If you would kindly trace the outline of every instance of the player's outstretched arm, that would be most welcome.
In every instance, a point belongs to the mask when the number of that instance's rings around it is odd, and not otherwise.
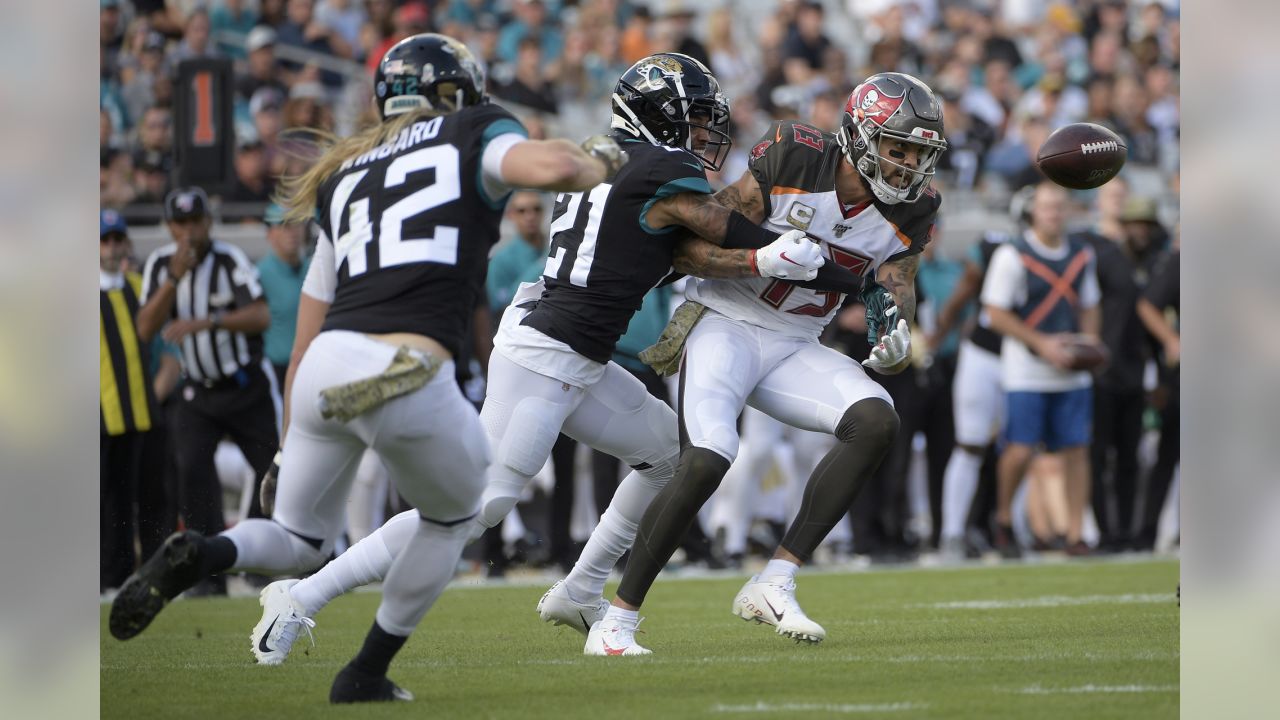
[[[512,145],[503,158],[501,164],[501,180],[507,186],[561,192],[577,192],[589,189],[605,181],[609,170],[606,165],[572,142],[561,139],[547,140],[525,140]]]

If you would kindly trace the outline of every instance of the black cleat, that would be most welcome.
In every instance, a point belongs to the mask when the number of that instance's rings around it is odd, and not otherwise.
[[[331,704],[342,704],[368,702],[410,701],[414,699],[412,694],[396,685],[386,677],[367,674],[347,664],[338,674],[331,687],[329,699]]]
[[[199,558],[203,537],[193,530],[172,534],[157,552],[135,573],[129,577],[113,601],[109,619],[109,631],[118,640],[128,640],[143,631],[172,599],[199,581]]]
[[[1011,526],[996,524],[993,536],[993,545],[1003,559],[1020,559],[1022,556],[1022,552],[1016,540]]]

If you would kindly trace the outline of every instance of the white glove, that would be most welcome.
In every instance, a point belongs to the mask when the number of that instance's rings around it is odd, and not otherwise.
[[[910,356],[911,348],[911,340],[909,328],[905,319],[900,319],[895,329],[888,334],[882,337],[879,344],[872,348],[869,358],[861,363],[865,366],[872,368],[883,374],[885,370],[898,365]]]
[[[812,280],[825,262],[820,243],[812,241],[802,230],[791,230],[780,236],[766,247],[756,250],[755,261],[760,276],[789,280],[805,281]]]

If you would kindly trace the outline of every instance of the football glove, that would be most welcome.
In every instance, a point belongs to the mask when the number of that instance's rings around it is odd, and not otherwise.
[[[892,294],[869,277],[865,282],[858,300],[865,305],[865,316],[867,331],[867,343],[873,347],[879,343],[881,337],[887,334],[894,324],[898,310]]]
[[[911,348],[909,327],[905,319],[900,319],[895,329],[888,334],[881,337],[880,342],[872,348],[870,357],[862,363],[864,366],[872,368],[884,374],[887,369],[897,366],[910,357]]]
[[[766,247],[756,250],[754,256],[755,265],[760,276],[786,280],[805,281],[812,280],[825,262],[820,243],[813,241],[802,230],[791,230],[781,235]]]
[[[612,180],[620,169],[626,164],[629,158],[628,153],[623,150],[614,138],[607,135],[595,135],[584,140],[581,146],[586,153],[599,161],[606,167],[606,181]]]
[[[279,474],[282,455],[282,451],[278,450],[273,459],[270,467],[263,477],[259,492],[259,499],[264,517],[270,518],[273,514],[277,480]]]

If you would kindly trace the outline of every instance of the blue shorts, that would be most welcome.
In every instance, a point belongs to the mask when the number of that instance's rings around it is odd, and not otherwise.
[[[1090,387],[1062,392],[1006,392],[1007,417],[1004,435],[1006,442],[1034,446],[1043,443],[1047,451],[1052,452],[1060,449],[1088,445],[1091,441],[1093,394]]]

